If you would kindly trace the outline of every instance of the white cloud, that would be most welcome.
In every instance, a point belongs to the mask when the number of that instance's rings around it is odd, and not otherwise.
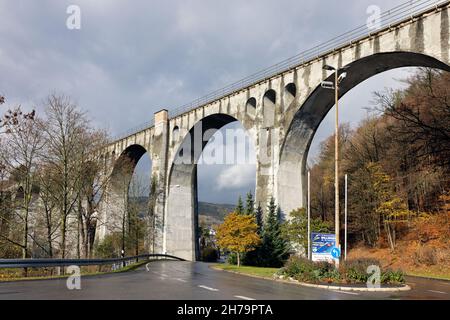
[[[372,0],[346,1],[344,6],[341,0],[318,1],[294,0],[250,0],[208,1],[204,0],[136,1],[78,0],[82,13],[82,30],[69,32],[65,25],[67,6],[73,3],[69,0],[13,1],[0,0],[2,46],[0,50],[0,93],[6,96],[8,104],[22,104],[26,110],[31,102],[37,102],[51,92],[62,92],[73,97],[88,112],[94,123],[110,128],[113,135],[152,120],[154,112],[162,108],[172,109],[255,72],[365,23],[367,6],[373,4]],[[254,187],[254,173],[248,165],[227,166],[222,170],[216,167],[199,167],[199,183],[204,193],[211,194],[217,175],[224,178],[216,184],[222,188],[213,201],[235,201],[235,196],[227,186],[242,186],[242,192]],[[342,121],[358,121],[361,113],[343,111]],[[385,10],[405,0],[379,0],[377,4]],[[367,98],[364,91],[357,88],[352,92],[366,104]],[[323,125],[332,131],[333,123],[325,121]],[[251,163],[254,153],[251,145],[249,151]]]
[[[255,180],[255,165],[234,165],[226,168],[218,174],[216,181],[216,189],[221,190],[242,188],[251,185]]]

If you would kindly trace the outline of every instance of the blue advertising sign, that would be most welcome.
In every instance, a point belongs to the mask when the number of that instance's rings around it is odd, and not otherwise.
[[[327,261],[333,263],[334,258],[332,254],[333,248],[336,248],[335,234],[311,233],[312,253],[312,261]]]

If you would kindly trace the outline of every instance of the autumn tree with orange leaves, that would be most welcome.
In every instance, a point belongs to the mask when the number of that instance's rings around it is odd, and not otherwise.
[[[240,255],[247,252],[254,250],[257,245],[260,244],[261,240],[257,232],[258,226],[255,220],[255,217],[251,215],[243,215],[233,212],[226,216],[223,223],[217,227],[217,232],[216,236],[218,245],[222,248],[235,252],[237,256],[237,265],[240,266]]]

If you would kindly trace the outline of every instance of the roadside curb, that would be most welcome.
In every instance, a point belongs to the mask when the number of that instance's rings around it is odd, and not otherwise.
[[[409,278],[413,278],[423,280],[442,281],[440,282],[450,283],[450,279],[440,278],[433,277],[421,276],[413,275],[409,274],[405,274],[405,277]]]
[[[357,287],[345,286],[323,285],[313,284],[301,282],[292,278],[288,278],[289,280],[282,279],[282,281],[293,283],[307,287],[311,287],[316,288],[339,291],[348,291],[371,292],[395,292],[408,291],[412,289],[408,284],[400,287],[391,287],[379,288]]]
[[[275,277],[267,277],[247,274],[229,270],[226,270],[212,266],[209,267],[215,270],[227,272],[245,276],[262,279],[270,280],[285,283],[297,285],[314,288],[323,289],[334,291],[347,291],[370,292],[395,292],[408,291],[412,289],[409,285],[405,285],[400,287],[384,288],[377,288],[357,287],[341,286],[325,285],[313,284],[301,282],[292,278],[286,279],[274,276]]]

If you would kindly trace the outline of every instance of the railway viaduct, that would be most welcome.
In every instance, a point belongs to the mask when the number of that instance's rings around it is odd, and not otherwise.
[[[153,122],[110,143],[103,151],[105,174],[110,176],[109,192],[100,207],[99,214],[106,223],[102,224],[98,233],[101,238],[108,233],[108,221],[113,221],[113,213],[122,210],[126,204],[119,195],[117,177],[123,159],[129,159],[134,166],[147,151],[152,161],[153,200],[150,205],[155,218],[155,252],[164,252],[190,260],[195,260],[198,254],[196,237],[197,223],[197,188],[196,173],[197,161],[212,132],[234,121],[240,121],[256,148],[256,202],[265,203],[273,196],[286,217],[291,210],[304,206],[306,161],[309,148],[314,135],[321,122],[334,104],[334,92],[320,87],[323,80],[333,81],[335,75],[323,69],[325,64],[337,67],[339,72],[346,72],[347,76],[340,86],[340,97],[365,80],[379,73],[396,68],[412,66],[436,68],[450,72],[449,28],[450,1],[444,1],[398,20],[384,23],[379,29],[370,33],[365,26],[360,33],[348,34],[326,44],[305,52],[280,64],[205,97],[175,112],[162,110],[154,114]],[[132,169],[128,174],[131,179]]]

